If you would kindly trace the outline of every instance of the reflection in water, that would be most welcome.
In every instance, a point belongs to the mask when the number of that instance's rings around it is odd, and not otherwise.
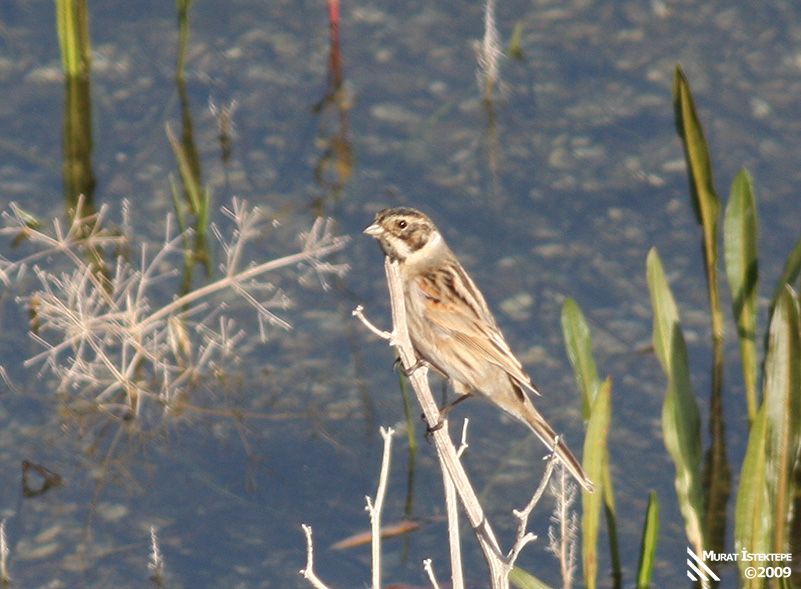
[[[227,168],[232,154],[232,146],[234,135],[234,127],[233,116],[238,107],[237,101],[233,100],[229,104],[221,106],[209,99],[209,110],[216,120],[218,133],[217,137],[220,148],[220,157],[225,173],[225,183],[230,193],[230,184],[228,178]]]
[[[86,0],[58,0],[56,4],[57,24],[63,71],[65,76],[65,103],[63,140],[64,152],[63,170],[65,199],[68,209],[74,211],[79,195],[84,195],[88,207],[93,208],[93,196],[95,185],[91,159],[92,147],[91,100],[90,91],[91,49],[89,30],[89,18]]]
[[[197,263],[203,266],[207,277],[212,274],[212,261],[207,237],[208,233],[212,195],[210,189],[204,186],[201,163],[195,140],[191,107],[187,90],[185,70],[190,30],[189,25],[189,16],[192,0],[178,0],[176,4],[178,12],[179,40],[178,53],[174,78],[178,92],[181,123],[180,141],[176,136],[168,123],[165,128],[167,137],[178,164],[179,175],[183,189],[181,198],[175,185],[171,180],[171,188],[174,208],[181,232],[185,235],[184,244],[185,251],[181,294],[187,294],[191,290],[193,269]],[[188,232],[192,228],[193,244]]]
[[[345,83],[339,31],[340,17],[339,0],[328,0],[330,43],[329,53],[328,88],[325,95],[314,107],[313,111],[319,115],[321,119],[325,119],[326,113],[333,111],[336,118],[335,127],[329,134],[321,130],[322,153],[314,166],[314,178],[324,193],[315,200],[312,209],[318,215],[324,215],[326,211],[326,203],[338,201],[353,171],[353,152],[351,142],[348,136],[348,113],[351,108],[351,97]]]
[[[218,229],[221,250],[225,253],[221,278],[159,305],[160,294],[154,289],[175,277],[171,261],[185,252],[178,245],[186,240],[186,233],[172,234],[168,222],[162,246],[142,255],[137,266],[118,256],[108,286],[97,279],[92,265],[84,261],[81,255],[122,239],[103,228],[104,207],[95,215],[77,215],[65,235],[56,219],[52,231],[32,229],[14,207],[4,215],[8,226],[0,229],[0,234],[16,234],[25,229],[30,242],[38,251],[20,259],[0,265],[5,281],[12,282],[29,264],[61,255],[73,266],[68,273],[42,263],[31,295],[19,299],[36,310],[41,335],[35,339],[45,349],[28,360],[28,364],[40,365],[57,379],[60,393],[79,401],[89,402],[109,412],[129,419],[139,415],[142,397],[168,408],[203,374],[213,374],[230,362],[246,333],[222,315],[221,305],[208,306],[208,299],[225,291],[234,292],[256,312],[261,336],[269,326],[290,327],[271,309],[288,307],[289,298],[263,275],[281,268],[305,265],[323,281],[325,275],[342,276],[347,267],[322,261],[325,256],[344,247],[346,239],[333,236],[330,223],[320,220],[304,235],[300,252],[258,264],[251,263],[246,254],[249,243],[261,236],[266,222],[260,211],[236,199],[229,208],[222,209],[233,225],[227,238]],[[88,225],[93,231],[87,235],[83,231]]]
[[[498,127],[494,101],[488,100],[484,102],[484,109],[487,117],[486,130],[486,149],[488,169],[490,178],[490,193],[486,198],[487,202],[500,211],[507,199],[500,187],[499,175],[500,145]]]
[[[23,460],[21,464],[22,474],[22,486],[23,496],[27,498],[35,497],[44,494],[49,490],[59,486],[63,483],[63,479],[61,475],[39,464],[33,463],[27,460]],[[38,480],[33,480],[35,475]]]
[[[231,289],[255,307],[261,322],[287,325],[270,308],[287,300],[273,285],[259,280],[258,274],[286,266],[294,268],[305,261],[312,273],[340,275],[346,269],[315,258],[324,251],[333,252],[342,248],[346,240],[330,236],[330,225],[321,220],[306,234],[299,254],[255,265],[243,256],[246,241],[259,237],[263,217],[237,200],[227,212],[235,224],[233,241],[222,243],[221,248],[227,255],[223,278],[176,298],[166,295],[169,302],[158,305],[166,294],[153,292],[151,286],[174,277],[169,257],[183,253],[177,246],[182,237],[166,238],[162,249],[133,269],[123,257],[117,258],[110,291],[97,281],[82,253],[121,239],[102,230],[105,207],[87,218],[79,213],[64,236],[54,229],[59,238],[28,226],[28,217],[11,211],[3,216],[9,226],[0,230],[0,235],[28,231],[28,242],[42,249],[15,262],[1,264],[2,276],[10,282],[19,277],[21,267],[39,261],[37,290],[21,302],[36,299],[40,333],[36,340],[45,350],[25,363],[44,367],[40,374],[60,384],[58,394],[48,391],[44,401],[49,408],[42,412],[58,420],[57,430],[70,440],[69,447],[60,450],[61,461],[81,460],[86,469],[79,468],[80,478],[91,477],[92,497],[79,541],[70,555],[70,570],[88,574],[103,560],[104,542],[94,538],[106,515],[99,513],[108,487],[125,480],[133,489],[141,485],[142,450],[153,438],[160,440],[186,416],[209,414],[232,418],[237,426],[244,419],[287,420],[287,414],[253,412],[232,403],[230,408],[205,410],[195,405],[198,387],[209,387],[218,398],[235,381],[228,367],[234,364],[235,347],[245,339],[245,332],[220,315],[222,289]],[[30,462],[23,464],[23,491],[27,497],[39,496],[61,483],[59,474]],[[76,266],[72,273],[62,272],[57,253]],[[202,301],[211,296],[218,297],[218,304],[211,307]],[[56,416],[49,404],[54,402],[62,411]],[[31,478],[33,473],[45,480],[39,485]],[[253,457],[243,435],[246,456]],[[81,230],[92,226],[92,233],[87,236]],[[83,507],[85,500],[82,496],[75,500]],[[276,300],[264,300],[264,292]]]
[[[57,23],[65,81],[63,131],[63,186],[65,206],[69,216],[73,218],[87,212],[87,219],[96,211],[94,200],[96,182],[92,165],[92,113],[91,90],[91,52],[88,9],[85,0],[60,0],[57,4]],[[96,278],[108,289],[110,279],[102,248],[96,247],[86,251]],[[92,234],[94,227],[87,225],[81,231],[86,235]]]
[[[84,74],[76,76],[68,76],[65,80],[65,105],[63,138],[64,150],[63,173],[65,201],[69,211],[75,211],[77,200],[80,195],[84,195],[88,207],[94,208],[93,198],[96,182],[92,168],[92,127],[90,85],[89,71]]]
[[[495,0],[487,0],[484,4],[484,35],[481,45],[478,50],[479,82],[485,104],[493,103],[495,89],[499,80],[498,64],[502,53],[500,46],[495,16]]]

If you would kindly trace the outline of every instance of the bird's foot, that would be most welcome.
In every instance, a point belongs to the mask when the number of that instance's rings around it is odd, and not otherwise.
[[[449,413],[461,402],[472,396],[472,393],[466,393],[461,395],[453,401],[439,408],[439,416],[437,422],[433,425],[429,425],[427,420],[425,414],[421,414],[421,418],[426,424],[426,437],[428,439],[437,431],[443,427]]]
[[[418,359],[412,366],[408,368],[404,367],[402,362],[400,358],[396,358],[393,364],[393,370],[397,370],[406,376],[406,377],[410,377],[414,372],[423,367],[430,367],[429,363],[422,359]]]

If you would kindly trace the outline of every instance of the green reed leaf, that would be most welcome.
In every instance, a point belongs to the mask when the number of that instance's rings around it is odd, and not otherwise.
[[[583,457],[583,467],[589,478],[594,481],[604,481],[604,466],[607,462],[607,436],[611,419],[611,400],[612,382],[608,377],[599,388],[593,403],[585,437]],[[598,562],[597,547],[600,524],[600,516],[603,503],[603,492],[588,493],[584,491],[582,495],[582,548],[585,584],[588,589],[594,589],[597,584],[597,574]]]
[[[656,549],[659,531],[659,502],[655,491],[650,491],[649,498],[644,525],[637,574],[637,589],[648,589],[651,585],[652,572],[655,559]]]
[[[550,589],[552,588],[525,570],[517,566],[515,566],[509,574],[509,579],[510,583],[519,589]]]
[[[595,362],[592,355],[592,344],[590,331],[582,311],[578,304],[572,299],[568,298],[563,305],[561,315],[561,323],[568,357],[573,368],[576,380],[582,396],[582,410],[585,421],[590,418],[590,413],[597,389],[600,383]]]
[[[736,500],[735,513],[735,550],[739,553],[744,549],[751,553],[763,553],[770,552],[770,537],[772,530],[771,522],[772,518],[766,476],[766,403],[763,403],[751,425],[746,453],[740,473],[740,482]],[[762,579],[746,579],[744,569],[752,564],[745,561],[738,561],[745,589],[762,587]]]
[[[702,226],[707,280],[714,342],[720,342],[723,338],[724,326],[721,308],[716,268],[717,264],[717,229],[720,206],[719,199],[714,187],[709,149],[695,107],[689,83],[681,67],[677,66],[675,71],[673,89],[673,97],[677,131],[682,140],[688,169],[693,205],[697,220]]]
[[[201,185],[198,176],[193,170],[191,163],[190,157],[183,143],[177,137],[168,122],[165,126],[165,131],[178,164],[179,173],[189,201],[190,208],[193,214],[197,216],[207,198]]]
[[[583,413],[585,421],[590,419],[591,411],[598,390],[601,385],[592,353],[592,344],[590,331],[580,306],[572,299],[567,299],[562,307],[561,320],[565,343],[569,359],[573,368],[577,383],[581,392]],[[603,502],[609,540],[610,555],[613,577],[618,579],[621,575],[613,481],[609,470],[608,449],[604,448],[603,464],[601,476],[594,480],[599,481],[603,494]]]
[[[792,475],[799,448],[801,428],[801,325],[798,302],[792,289],[788,284],[779,297],[770,323],[768,351],[765,366],[765,381],[763,396],[766,409],[766,458],[768,491],[771,502],[771,511],[774,515],[772,543],[771,547],[774,552],[788,552],[788,522],[795,490],[795,483]]]
[[[678,310],[674,299],[665,279],[663,267],[656,248],[652,248],[649,252],[647,258],[647,278],[653,310],[653,341],[655,354],[666,374],[670,373],[672,335],[675,325],[679,323]]]
[[[748,409],[749,421],[753,421],[757,410],[757,387],[758,361],[756,344],[758,279],[757,234],[757,213],[751,178],[746,170],[741,170],[734,180],[724,216],[724,251],[727,277],[731,293],[734,318],[737,326]]]
[[[708,222],[716,222],[719,209],[719,200],[714,187],[711,165],[708,147],[703,130],[696,112],[694,101],[688,80],[680,66],[676,66],[673,85],[673,99],[677,131],[683,143],[687,163],[694,208],[698,223],[703,225]]]
[[[701,454],[700,420],[697,402],[690,383],[687,349],[682,333],[676,304],[668,284],[656,249],[652,248],[647,257],[647,279],[653,310],[653,338],[656,354],[668,378],[668,385],[662,412],[662,425],[665,444],[674,462],[676,470],[675,486],[680,508],[684,519],[687,538],[698,555],[703,552],[704,538],[702,519],[703,507],[700,470]]]

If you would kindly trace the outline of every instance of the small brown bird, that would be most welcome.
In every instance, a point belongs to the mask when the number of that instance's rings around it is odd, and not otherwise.
[[[527,393],[539,394],[517,358],[513,355],[481,293],[445,242],[441,234],[428,216],[412,208],[393,208],[381,210],[364,232],[378,240],[385,255],[398,262],[404,287],[404,296],[409,333],[418,358],[425,361],[451,381],[457,394],[468,395],[476,391],[531,428],[544,444],[555,453],[574,478],[588,491],[593,492],[594,486],[575,457],[535,408]]]

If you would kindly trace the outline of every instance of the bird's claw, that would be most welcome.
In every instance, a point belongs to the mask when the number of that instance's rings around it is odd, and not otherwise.
[[[425,366],[428,366],[428,364],[425,360],[419,359],[409,368],[404,367],[402,362],[400,358],[396,358],[393,364],[393,370],[401,372],[404,376],[409,377],[417,370]]]

